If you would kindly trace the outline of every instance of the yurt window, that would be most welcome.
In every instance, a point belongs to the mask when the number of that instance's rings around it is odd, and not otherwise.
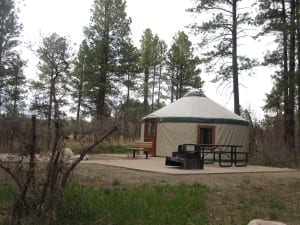
[[[205,126],[199,125],[198,128],[198,141],[197,139],[198,144],[214,144],[215,142],[215,127],[213,126]]]

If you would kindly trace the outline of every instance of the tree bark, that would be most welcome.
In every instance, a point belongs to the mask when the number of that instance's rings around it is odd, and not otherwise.
[[[144,88],[143,92],[144,90],[143,96],[144,94],[144,103],[143,101],[144,109],[144,113],[147,113],[148,112],[148,108],[149,104],[148,103],[149,87],[149,70],[147,67],[144,72],[145,77],[144,78]]]
[[[74,139],[77,140],[77,138],[79,131],[80,114],[81,110],[82,98],[82,91],[83,87],[82,74],[80,78],[80,83],[78,91],[78,95],[76,117],[76,122],[74,134]]]
[[[105,5],[105,16],[104,14],[105,23],[103,33],[103,42],[101,43],[103,46],[103,56],[102,60],[100,60],[101,64],[99,65],[101,66],[100,71],[100,85],[98,94],[97,109],[97,114],[96,119],[99,120],[103,120],[106,113],[105,107],[105,103],[107,91],[107,84],[109,68],[109,60],[110,44],[109,46],[110,40],[109,42],[110,34],[110,24],[109,20],[110,20],[109,16],[110,8],[109,10],[110,4],[109,0]]]
[[[297,18],[296,23],[297,31],[296,29],[297,34],[296,39],[297,37],[297,56],[298,64],[296,76],[297,84],[297,94],[298,92],[297,98],[298,108],[297,112],[298,118],[298,125],[297,130],[298,136],[297,141],[298,139],[298,143],[296,143],[296,154],[300,154],[300,1],[298,0],[296,0],[296,12]],[[296,155],[296,160],[299,158]],[[296,164],[298,165],[298,161],[296,161]]]
[[[287,134],[288,140],[288,147],[291,152],[295,152],[295,112],[294,114],[295,106],[295,56],[296,44],[295,40],[296,30],[296,26],[295,21],[296,17],[295,13],[296,8],[296,4],[295,0],[291,0],[290,3],[291,16],[290,21],[290,35],[289,56],[289,71],[288,76],[289,74],[288,83],[289,96],[288,99],[288,113],[287,117],[288,121],[288,136]]]
[[[154,110],[154,101],[155,93],[154,95],[155,90],[156,76],[156,65],[154,65],[153,68],[153,77],[152,92],[152,96],[151,109],[153,113]]]
[[[232,68],[233,84],[234,104],[234,112],[238,115],[240,115],[240,111],[239,94],[239,86],[238,71],[237,52],[237,0],[233,0],[232,3]]]
[[[163,49],[162,45],[163,46],[161,42],[160,45],[160,55],[161,61],[159,65],[159,70],[158,85],[158,93],[157,106],[158,110],[160,107],[160,103],[161,87],[161,81],[162,75],[163,59]]]
[[[170,92],[171,96],[171,103],[173,103],[174,99],[174,95],[175,89],[174,91],[175,87],[175,81],[174,83],[175,74],[175,70],[176,69],[172,68],[171,73],[171,89],[170,87],[171,91],[171,94]]]
[[[281,1],[282,9],[282,18],[281,18],[283,25],[283,27],[285,27],[283,30],[283,70],[282,78],[283,86],[284,92],[283,90],[284,104],[284,139],[287,144],[288,141],[288,114],[289,110],[288,105],[288,100],[289,92],[288,85],[289,81],[288,72],[288,33],[286,28],[288,26],[287,22],[286,17],[285,0],[283,0]]]

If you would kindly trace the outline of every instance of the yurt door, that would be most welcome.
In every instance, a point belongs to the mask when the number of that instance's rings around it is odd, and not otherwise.
[[[156,154],[156,137],[157,123],[155,119],[147,119],[146,121],[145,119],[144,134],[144,141],[147,142],[153,142],[153,146],[154,150],[153,155],[154,157]]]

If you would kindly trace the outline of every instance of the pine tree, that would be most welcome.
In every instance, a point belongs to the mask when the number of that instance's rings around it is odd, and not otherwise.
[[[74,70],[70,73],[70,85],[72,90],[71,91],[71,96],[75,104],[76,105],[70,109],[76,113],[76,114],[74,137],[76,139],[79,132],[79,124],[81,120],[90,115],[90,111],[89,106],[87,99],[87,92],[86,85],[87,81],[86,81],[88,73],[89,72],[87,66],[86,68],[88,58],[87,51],[86,51],[88,47],[85,41],[83,41],[80,46],[78,54],[74,64],[75,64]]]
[[[32,91],[36,93],[34,101],[32,104],[32,109],[37,111],[40,113],[45,115],[47,119],[48,139],[48,143],[52,142],[51,141],[52,120],[55,119],[61,118],[62,111],[62,107],[67,105],[67,99],[66,99],[69,90],[68,85],[68,74],[72,60],[72,56],[70,47],[68,42],[66,38],[62,37],[55,33],[50,35],[43,38],[41,46],[38,48],[37,53],[39,57],[39,61],[38,68],[40,72],[38,81],[32,81]]]
[[[18,22],[18,17],[17,17],[15,4],[13,0],[0,0],[0,114],[4,108],[7,113],[10,114],[16,115],[20,109],[22,105],[22,95],[24,95],[23,89],[20,85],[25,79],[22,73],[22,68],[24,64],[19,55],[16,48],[19,44],[18,40],[22,27]]]
[[[4,104],[3,104],[8,116],[13,117],[11,118],[16,118],[20,116],[20,112],[24,109],[26,105],[25,100],[25,96],[27,91],[26,88],[26,84],[27,82],[22,68],[24,67],[25,61],[21,60],[19,56],[16,56],[13,67],[12,67],[10,71],[10,75],[6,81],[6,87],[3,89],[5,90],[4,95]]]
[[[201,89],[203,84],[200,77],[200,69],[197,68],[200,62],[198,57],[194,56],[194,49],[192,48],[192,44],[189,40],[187,35],[183,32],[178,32],[173,39],[174,42],[168,52],[167,57],[167,68],[169,76],[169,82],[171,101],[172,102],[184,96],[189,89]]]
[[[132,95],[136,90],[138,73],[140,72],[139,63],[139,52],[137,48],[133,46],[134,45],[130,42],[129,42],[123,46],[121,52],[122,57],[120,60],[120,64],[119,73],[122,74],[122,84],[126,89],[125,95],[122,100],[124,100],[125,103],[121,106],[119,110],[123,113],[123,117],[125,132],[125,136],[129,137],[128,136],[130,133],[130,129],[131,111],[135,112],[135,109],[131,109],[134,107],[135,101],[133,101],[133,97]]]
[[[165,99],[167,97],[163,95],[163,93],[164,87],[167,80],[167,75],[165,72],[166,63],[167,51],[167,44],[162,40],[160,40],[159,45],[158,52],[159,50],[159,55],[158,59],[159,63],[158,81],[157,100],[157,108],[160,108],[161,106],[161,99]]]
[[[195,0],[196,6],[187,10],[190,12],[208,16],[209,20],[199,25],[196,23],[190,26],[191,30],[197,35],[201,35],[202,40],[199,45],[202,48],[209,47],[207,52],[205,52],[202,62],[207,65],[206,68],[207,72],[214,72],[216,76],[213,81],[216,82],[226,82],[232,80],[234,100],[234,112],[239,115],[240,113],[239,88],[239,75],[240,71],[249,69],[257,63],[253,60],[245,56],[238,53],[238,40],[245,35],[245,27],[251,23],[251,19],[248,12],[243,10],[238,7],[242,1],[240,0],[234,0],[230,1],[226,0]]]
[[[149,95],[151,67],[154,63],[154,36],[151,30],[152,29],[146,29],[144,32],[142,37],[140,41],[141,45],[140,50],[141,60],[140,58],[140,63],[143,73],[143,95],[144,101],[143,99],[144,109],[144,113],[146,114],[149,110],[149,101],[148,99],[150,95],[150,93]]]
[[[110,115],[110,110],[108,102],[108,98],[119,95],[120,74],[122,76],[118,71],[122,52],[121,52],[124,45],[130,42],[130,27],[131,19],[127,17],[125,10],[126,8],[126,2],[122,0],[95,0],[94,2],[90,24],[85,30],[85,40],[87,44],[90,57],[86,65],[89,69],[89,73],[87,79],[87,83],[89,91],[89,96],[90,102],[95,110],[95,117],[98,121]]]
[[[300,55],[296,54],[299,47],[299,39],[297,42],[297,31],[299,26],[298,21],[299,14],[297,12],[298,8],[297,7],[298,1],[292,0],[288,2],[283,0],[279,1],[271,0],[266,1],[259,1],[259,6],[260,12],[257,18],[258,24],[263,25],[263,29],[261,35],[273,34],[278,45],[278,48],[271,53],[266,58],[266,64],[272,64],[278,66],[280,68],[277,74],[273,90],[268,96],[267,103],[276,97],[283,104],[284,122],[284,138],[287,144],[289,150],[295,154],[295,162],[297,165],[297,151],[295,147],[295,100],[297,80],[297,75],[299,72],[299,64],[297,67],[297,59]]]
[[[143,83],[144,111],[146,114],[149,110],[154,111],[155,109],[160,107],[160,101],[162,97],[163,82],[165,81],[164,75],[165,60],[166,56],[167,46],[164,41],[160,40],[160,39],[156,33],[155,36],[149,28],[144,31],[144,32],[140,42],[141,43],[140,52],[140,63],[143,75]],[[151,99],[151,108],[149,108],[149,99]],[[157,104],[154,103],[157,102]]]
[[[123,85],[126,87],[125,102],[127,102],[128,103],[131,98],[130,94],[136,90],[137,80],[137,76],[140,71],[139,62],[139,58],[140,56],[137,48],[136,48],[131,42],[125,43],[121,50],[122,59],[121,57],[120,62],[119,72],[121,76],[121,80]]]

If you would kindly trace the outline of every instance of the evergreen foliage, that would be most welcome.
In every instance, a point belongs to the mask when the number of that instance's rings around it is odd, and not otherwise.
[[[24,88],[25,78],[22,67],[26,64],[21,58],[16,48],[19,46],[19,37],[22,30],[22,26],[18,22],[17,10],[15,4],[13,0],[1,0],[0,3],[0,113],[6,112],[8,116],[16,117],[24,107],[24,96],[26,92]]]
[[[240,113],[239,90],[239,75],[241,71],[250,69],[256,64],[255,60],[249,58],[239,53],[238,52],[238,41],[247,34],[246,29],[252,21],[249,12],[246,11],[239,7],[242,1],[238,0],[226,1],[228,0],[195,0],[195,7],[188,9],[189,12],[200,14],[202,16],[206,15],[209,19],[204,21],[200,24],[196,23],[189,26],[195,35],[201,35],[201,40],[199,44],[200,49],[207,47],[207,51],[203,55],[202,62],[206,67],[207,72],[216,74],[213,80],[215,82],[232,82],[234,99],[234,112],[239,115]]]
[[[140,53],[141,57],[140,59],[140,63],[143,73],[143,97],[144,111],[145,115],[149,110],[150,85],[151,73],[152,69],[154,69],[152,75],[153,73],[153,77],[155,80],[156,68],[156,64],[157,66],[159,52],[157,51],[158,37],[158,36],[153,34],[151,30],[152,29],[147,28],[144,32],[140,41],[141,44],[140,49]],[[153,85],[154,87],[154,83],[153,81]]]
[[[45,116],[49,122],[53,117],[55,103],[59,104],[59,108],[66,106],[67,102],[66,98],[69,93],[68,82],[68,73],[70,69],[70,65],[72,62],[72,56],[70,47],[68,41],[65,37],[62,37],[55,33],[43,38],[41,46],[38,48],[37,52],[40,59],[38,66],[39,72],[39,81],[32,81],[32,89],[35,93],[35,98],[32,104],[31,109],[37,111],[41,115]]]
[[[93,104],[95,118],[99,120],[103,119],[109,115],[112,107],[109,103],[112,97],[116,97],[120,93],[118,87],[121,82],[119,70],[120,70],[120,61],[122,58],[123,48],[126,48],[131,41],[129,37],[131,19],[127,17],[126,10],[126,2],[122,0],[95,0],[94,3],[90,25],[85,30],[85,39],[88,48],[86,49],[88,57],[87,66],[89,72],[87,75],[87,88],[89,92],[87,96],[91,104]]]
[[[199,76],[200,72],[199,66],[200,62],[199,58],[194,55],[194,50],[192,44],[189,40],[187,35],[183,32],[178,32],[173,39],[173,43],[167,54],[168,82],[169,80],[168,85],[170,89],[171,102],[177,100],[185,95],[188,90],[192,89],[196,89],[200,90],[202,88],[203,82]]]
[[[259,1],[259,6],[260,12],[256,18],[257,24],[261,25],[263,29],[260,35],[268,35],[272,34],[275,38],[278,47],[273,51],[268,53],[265,59],[265,65],[274,65],[279,68],[274,77],[274,85],[271,93],[267,95],[266,106],[263,108],[267,111],[273,110],[277,111],[277,115],[283,112],[284,128],[284,139],[290,152],[294,153],[295,162],[297,165],[297,154],[295,134],[295,129],[296,125],[295,120],[295,114],[297,103],[299,111],[299,101],[296,101],[296,90],[299,90],[299,83],[296,82],[299,78],[300,58],[299,49],[300,51],[300,34],[298,29],[300,25],[299,20],[300,4],[298,0],[292,0],[288,2],[284,1],[278,1],[270,0],[266,1]],[[300,99],[298,91],[298,100]]]

